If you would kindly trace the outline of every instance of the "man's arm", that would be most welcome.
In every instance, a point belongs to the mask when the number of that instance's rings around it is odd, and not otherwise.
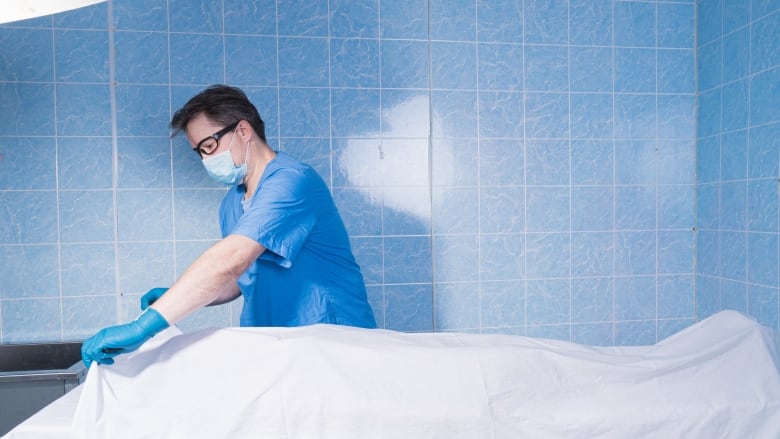
[[[105,328],[82,343],[82,358],[87,368],[94,361],[104,364],[112,364],[116,355],[134,351],[154,335],[198,309],[209,304],[230,298],[237,293],[236,279],[258,258],[265,248],[253,240],[239,235],[230,235],[213,246],[201,255],[173,285],[135,320],[129,323]]]
[[[172,325],[203,306],[227,302],[236,298],[239,293],[236,282],[238,278],[262,253],[266,249],[261,245],[252,239],[239,235],[229,235],[203,253],[169,289],[166,293],[150,306],[155,309]]]

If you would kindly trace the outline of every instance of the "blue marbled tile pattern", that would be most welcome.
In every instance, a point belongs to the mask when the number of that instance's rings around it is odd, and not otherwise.
[[[264,117],[269,144],[311,163],[331,188],[368,286],[369,299],[381,327],[406,331],[494,332],[560,338],[597,345],[652,343],[722,308],[738,308],[772,327],[778,326],[778,171],[780,167],[779,52],[780,7],[776,1],[614,0],[328,0],[279,2],[275,0],[113,0],[86,8],[0,26],[0,289],[0,342],[84,338],[102,326],[135,317],[140,295],[150,288],[170,285],[199,254],[220,238],[216,210],[225,189],[209,179],[184,137],[168,138],[170,114],[207,84],[226,82],[244,88]],[[184,330],[237,324],[241,302],[199,312],[181,323]]]

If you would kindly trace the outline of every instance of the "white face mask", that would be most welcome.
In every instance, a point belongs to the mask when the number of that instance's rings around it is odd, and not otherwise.
[[[208,174],[217,182],[230,186],[242,183],[247,173],[247,163],[249,152],[248,144],[244,163],[241,165],[235,165],[230,152],[236,136],[237,127],[233,137],[227,150],[212,156],[204,158],[202,162]]]

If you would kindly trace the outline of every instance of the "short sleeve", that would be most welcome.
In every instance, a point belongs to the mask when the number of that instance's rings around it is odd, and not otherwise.
[[[316,222],[316,206],[311,194],[309,177],[304,169],[280,168],[264,177],[248,209],[241,217],[231,233],[245,236],[258,242],[268,250],[260,258],[270,260],[283,267],[289,268],[308,237]]]

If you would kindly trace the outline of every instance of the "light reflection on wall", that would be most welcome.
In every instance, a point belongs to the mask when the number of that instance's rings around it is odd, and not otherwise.
[[[357,188],[371,204],[376,205],[382,201],[375,196],[375,189],[381,187],[383,191],[383,207],[407,214],[424,223],[429,223],[431,216],[431,200],[429,188],[431,182],[429,137],[408,137],[417,133],[429,133],[429,100],[427,95],[418,95],[402,101],[383,112],[383,133],[367,132],[351,134],[344,147],[337,153],[336,162],[340,174],[346,177],[346,185]],[[453,180],[454,162],[451,147],[437,149],[436,163],[437,169],[437,185],[447,185]]]

